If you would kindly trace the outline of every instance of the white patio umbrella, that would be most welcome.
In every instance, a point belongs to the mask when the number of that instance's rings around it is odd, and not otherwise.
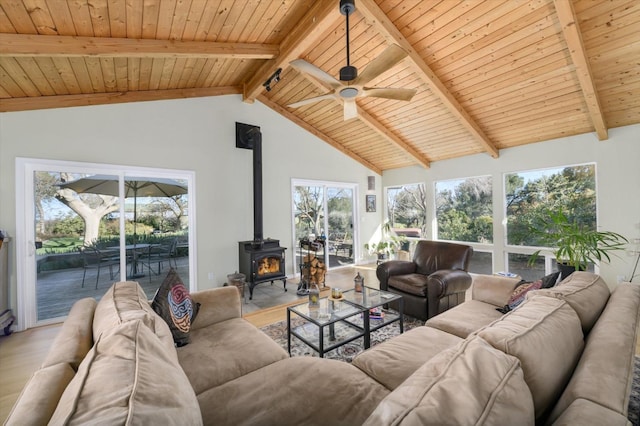
[[[171,179],[157,178],[125,178],[124,182],[125,190],[124,198],[134,198],[134,245],[136,241],[137,199],[139,197],[168,197],[185,194],[189,191],[185,185],[177,181]],[[77,179],[73,181],[63,183],[59,185],[62,188],[68,188],[73,190],[78,193],[89,193],[103,195],[119,196],[119,177],[114,175],[94,175]]]

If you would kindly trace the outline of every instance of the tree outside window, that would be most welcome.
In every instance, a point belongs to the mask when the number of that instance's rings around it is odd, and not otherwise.
[[[570,222],[574,222],[591,230],[595,230],[597,226],[596,209],[596,197],[595,164],[583,164],[585,165],[570,166],[541,170],[516,172],[505,175],[507,234],[507,244],[514,246],[533,247],[543,247],[545,243],[540,240],[537,234],[531,232],[532,226],[548,216],[550,212],[562,212]],[[544,258],[537,259],[534,266],[529,263],[530,254],[508,253],[508,271],[518,274],[526,279],[534,279],[549,271]],[[588,265],[588,270],[592,270],[594,265]]]
[[[507,241],[509,245],[535,246],[543,245],[530,230],[534,223],[547,216],[549,211],[556,212],[562,212],[568,218],[569,222],[578,224],[592,230],[596,230],[596,199],[595,164],[580,165],[534,171],[512,173],[505,175],[507,231]]]
[[[493,242],[492,177],[490,176],[467,178],[436,182],[436,214],[439,240],[445,240],[484,243],[489,244]]]
[[[426,234],[426,217],[427,209],[425,185],[420,183],[387,188],[387,218],[392,229],[402,234],[402,229],[410,229],[414,230],[407,236],[416,236],[416,230],[423,238]]]

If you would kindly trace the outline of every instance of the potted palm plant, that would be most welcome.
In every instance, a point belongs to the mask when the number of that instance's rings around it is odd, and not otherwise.
[[[540,220],[531,230],[541,245],[553,247],[553,253],[564,278],[576,270],[585,270],[587,264],[610,260],[610,253],[623,249],[628,241],[624,236],[614,232],[593,230],[574,221],[570,221],[563,212],[549,212],[548,217]],[[542,250],[535,251],[529,260],[530,265],[536,261]]]

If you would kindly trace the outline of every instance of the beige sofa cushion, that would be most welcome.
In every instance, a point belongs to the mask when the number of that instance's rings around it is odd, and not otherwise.
[[[206,390],[237,378],[272,363],[289,357],[287,352],[260,330],[242,318],[235,318],[203,328],[193,329],[190,334],[191,343],[185,346],[177,348],[178,359],[191,384],[197,395]]]
[[[443,350],[459,344],[462,340],[461,338],[434,328],[424,327],[418,327],[377,345],[361,353],[351,363],[392,391],[396,388],[422,365]]]
[[[184,373],[166,348],[152,331],[141,320],[131,320],[103,332],[80,366],[76,375],[64,392],[51,420],[52,424],[78,425],[91,424],[133,424],[194,425],[203,424],[196,397]]]
[[[459,344],[438,354],[420,368],[381,402],[364,424],[369,426],[410,425],[534,425],[534,409],[530,392],[524,380],[518,359],[497,350],[477,336],[473,336]]]
[[[105,331],[129,321],[139,320],[149,327],[160,339],[167,348],[174,347],[174,341],[167,323],[153,310],[143,290],[137,282],[126,281],[114,283],[101,299],[96,308],[93,323],[93,337],[95,341]]]
[[[143,290],[137,282],[129,281],[124,282],[116,282],[110,287],[100,300],[96,308],[93,325],[93,333],[95,341],[105,331],[110,329],[125,322],[133,320],[139,320],[145,323],[150,329],[154,330],[155,326],[155,313],[151,307],[147,298]]]
[[[49,421],[56,408],[58,402],[66,387],[71,381],[75,374],[74,370],[68,363],[62,363],[41,368],[34,373],[22,391],[9,416],[4,424],[8,426],[41,425],[46,425]]]
[[[526,382],[531,390],[536,411],[536,419],[545,416],[565,387],[581,354],[584,345],[580,321],[574,310],[564,301],[550,297],[539,296],[529,299],[517,308],[477,333],[481,337],[497,349],[520,359]]]
[[[293,357],[276,362],[217,387],[208,390],[198,395],[203,417],[209,425],[276,426],[349,426],[361,425],[383,398],[390,392],[358,369],[344,362],[316,357]]]
[[[579,317],[582,325],[584,335],[587,335],[597,320],[608,301],[610,295],[610,291],[607,285],[600,276],[589,272],[576,271],[556,286],[552,288],[539,290],[528,296],[543,295],[558,298],[567,301],[571,307],[575,310]]]
[[[618,285],[611,295],[608,303],[586,340],[584,351],[567,387],[554,408],[550,419],[555,421],[574,400],[581,398],[592,401],[626,417],[633,375],[633,366],[636,347],[640,309],[640,285],[627,283]]]
[[[426,326],[438,329],[448,333],[453,334],[464,339],[472,333],[490,324],[494,321],[500,318],[503,314],[497,310],[495,305],[475,300],[469,300],[429,319],[425,324]]]
[[[97,303],[95,299],[91,298],[84,298],[75,302],[54,341],[41,367],[45,367],[62,363],[67,363],[76,371],[79,365],[93,345],[92,323]]]
[[[488,303],[501,308],[507,304],[510,297],[520,280],[516,278],[511,278],[492,275],[477,274],[473,276],[471,291],[472,295],[472,300]]]
[[[208,327],[210,325],[230,319],[241,317],[241,298],[237,286],[227,286],[203,290],[191,293],[192,301],[200,304],[198,315],[192,324],[192,330]]]

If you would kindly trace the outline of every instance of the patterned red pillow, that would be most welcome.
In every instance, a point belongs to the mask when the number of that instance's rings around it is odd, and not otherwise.
[[[502,313],[506,313],[514,309],[524,301],[526,296],[529,291],[537,290],[542,288],[543,283],[542,279],[532,282],[521,281],[516,287],[512,293],[508,302],[503,308],[498,308],[496,309]]]
[[[200,304],[193,302],[188,290],[185,286],[175,270],[171,268],[167,276],[157,291],[151,305],[155,312],[164,319],[167,323],[172,333],[175,344],[179,347],[190,343],[189,334],[192,322],[194,321],[199,310]]]

